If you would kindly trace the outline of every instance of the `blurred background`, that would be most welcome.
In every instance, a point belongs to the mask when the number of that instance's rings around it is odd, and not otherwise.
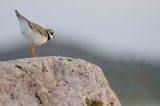
[[[23,15],[30,20],[37,23],[46,28],[54,28],[56,39],[50,41],[44,45],[38,46],[37,50],[38,56],[69,56],[75,58],[81,58],[96,64],[103,69],[103,71],[111,86],[118,96],[123,106],[160,106],[160,57],[160,8],[160,0],[40,0],[0,0],[0,61],[31,57],[31,45],[21,33],[18,21],[14,11],[16,9]]]

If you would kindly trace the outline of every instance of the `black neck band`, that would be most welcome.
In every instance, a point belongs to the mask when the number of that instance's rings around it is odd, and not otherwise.
[[[49,32],[46,30],[47,34],[48,34],[47,39],[49,42],[50,38],[51,40]]]

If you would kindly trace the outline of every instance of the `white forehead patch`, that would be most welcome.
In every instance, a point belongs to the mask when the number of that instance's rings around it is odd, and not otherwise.
[[[52,40],[53,37],[50,33],[49,35]]]

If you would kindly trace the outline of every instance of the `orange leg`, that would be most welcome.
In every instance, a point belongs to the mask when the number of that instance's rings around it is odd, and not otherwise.
[[[32,53],[32,58],[36,57],[36,52],[35,48],[36,50],[36,46],[33,42],[32,45],[32,49],[31,47]]]

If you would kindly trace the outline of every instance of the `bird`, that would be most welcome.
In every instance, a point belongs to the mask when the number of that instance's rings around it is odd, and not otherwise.
[[[15,11],[15,12],[19,22],[21,31],[25,38],[26,37],[32,44],[31,48],[32,54],[33,59],[35,56],[36,58],[36,47],[37,45],[41,45],[49,41],[50,39],[55,38],[54,31],[53,29],[46,29],[37,24],[32,22],[23,16],[16,10]]]

